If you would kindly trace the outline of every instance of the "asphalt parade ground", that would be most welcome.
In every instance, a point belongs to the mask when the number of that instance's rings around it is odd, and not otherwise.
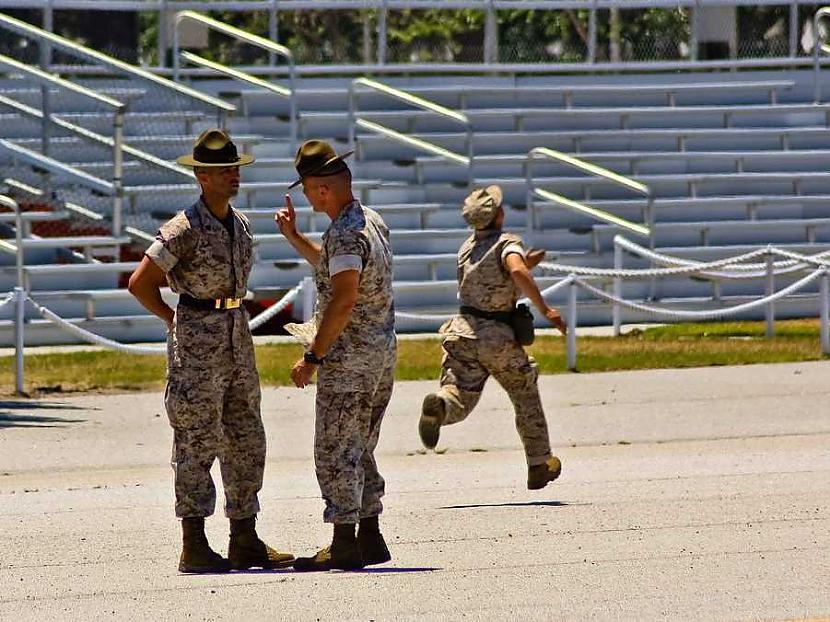
[[[171,434],[159,393],[59,396],[37,400],[4,399],[0,414],[0,620],[757,620],[819,620],[830,615],[830,362],[548,376],[539,381],[556,450],[564,465],[562,478],[542,491],[525,490],[526,470],[507,397],[491,380],[476,412],[464,423],[443,429],[437,453],[421,451],[416,426],[422,396],[435,382],[399,382],[383,427],[377,458],[387,481],[386,511],[380,521],[394,561],[362,571],[299,574],[289,570],[196,576],[178,575],[179,527],[173,515],[172,473],[169,464]],[[313,389],[265,389],[262,410],[270,444],[258,531],[273,546],[307,556],[330,540],[312,467]],[[220,511],[206,523],[214,548],[226,552],[228,527]]]

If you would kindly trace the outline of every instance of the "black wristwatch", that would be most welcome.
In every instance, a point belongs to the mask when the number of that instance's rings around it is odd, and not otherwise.
[[[318,366],[322,365],[325,361],[325,357],[318,357],[311,351],[306,351],[303,356],[304,362]]]

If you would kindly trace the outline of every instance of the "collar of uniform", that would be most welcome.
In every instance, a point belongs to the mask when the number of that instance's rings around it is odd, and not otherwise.
[[[350,212],[351,212],[357,208],[361,207],[360,201],[356,199],[345,206],[338,215],[332,222],[333,224],[341,220],[347,219]]]
[[[196,208],[202,222],[202,227],[218,235],[227,234],[227,231],[221,222],[209,209],[202,198],[200,197],[196,204]],[[238,233],[237,229],[238,227],[236,218],[234,218],[234,228],[235,234]],[[229,209],[230,213],[233,213],[233,206],[229,205]]]
[[[485,229],[481,230],[475,230],[474,235],[476,239],[485,239],[492,236],[497,235],[501,235],[504,231],[501,229]]]

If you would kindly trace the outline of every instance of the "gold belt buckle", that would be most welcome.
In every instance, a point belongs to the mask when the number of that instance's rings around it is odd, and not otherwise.
[[[235,309],[241,307],[241,298],[227,298],[223,299],[215,299],[215,309]]]

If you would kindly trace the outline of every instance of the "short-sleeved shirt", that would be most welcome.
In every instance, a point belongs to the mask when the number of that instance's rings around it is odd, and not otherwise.
[[[507,256],[512,253],[526,255],[524,244],[519,236],[499,230],[478,230],[462,244],[459,251],[457,269],[460,305],[472,307],[485,311],[504,312],[513,310],[521,293],[507,270],[505,262]],[[460,313],[441,327],[441,332],[446,335],[476,339],[488,337],[513,338],[512,327],[502,322],[480,318]]]
[[[228,217],[233,219],[233,237],[222,222],[214,216],[201,199],[162,225],[154,241],[145,253],[166,275],[168,283],[174,292],[185,294],[197,299],[243,298],[247,291],[247,284],[253,261],[253,238],[247,218],[231,207]],[[176,310],[172,343],[168,350],[168,364],[172,366],[196,366],[204,368],[226,364],[231,360],[238,361],[240,357],[253,358],[247,310],[242,305],[238,309],[219,312],[192,308],[179,305]]]
[[[318,294],[316,316],[317,326],[332,297],[331,277],[345,270],[357,270],[360,274],[357,300],[348,323],[326,356],[326,362],[318,372],[318,384],[333,383],[345,390],[371,390],[370,386],[377,375],[380,361],[386,361],[395,348],[394,319],[394,306],[392,292],[392,254],[388,228],[378,213],[361,205],[359,201],[353,201],[332,222],[322,238],[321,259],[313,272]]]

